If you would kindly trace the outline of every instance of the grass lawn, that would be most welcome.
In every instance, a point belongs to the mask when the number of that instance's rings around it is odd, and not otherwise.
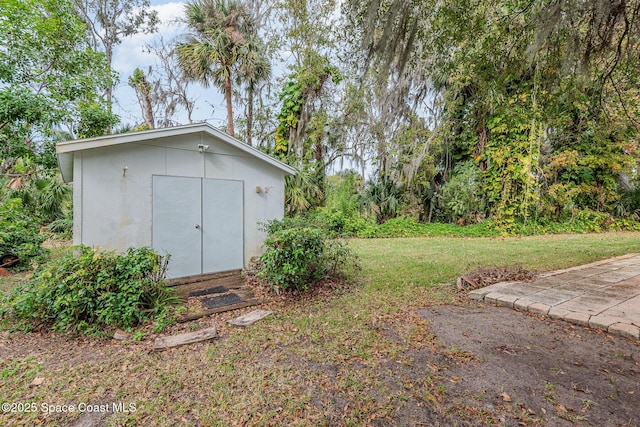
[[[106,425],[370,425],[402,425],[396,414],[416,399],[433,409],[434,417],[451,412],[444,399],[442,384],[430,377],[413,378],[397,375],[392,365],[413,366],[415,350],[431,348],[465,360],[470,356],[461,351],[440,348],[427,323],[416,314],[416,308],[447,304],[464,304],[452,283],[456,277],[476,267],[514,264],[541,272],[580,264],[640,250],[640,233],[607,233],[588,235],[560,235],[514,238],[429,238],[352,240],[349,245],[361,258],[362,270],[357,284],[326,297],[275,298],[264,306],[275,314],[245,330],[223,325],[224,315],[181,327],[191,329],[213,325],[220,326],[221,339],[151,354],[152,335],[139,342],[120,343],[109,340],[75,339],[48,334],[25,334],[0,330],[0,401],[38,404],[38,412],[0,413],[0,425],[65,425],[88,413],[44,413],[40,405],[101,404],[123,403],[135,405],[135,412],[110,412],[103,414]],[[490,413],[467,412],[458,416],[490,425],[496,421]],[[16,281],[0,278],[0,290],[5,290]],[[29,386],[36,376],[45,379],[41,385]]]

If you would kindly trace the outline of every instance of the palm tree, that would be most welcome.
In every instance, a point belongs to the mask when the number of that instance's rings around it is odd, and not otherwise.
[[[237,77],[237,81],[239,85],[243,83],[246,85],[247,94],[246,143],[252,146],[253,107],[255,88],[259,83],[268,79],[271,74],[271,65],[265,54],[265,48],[263,42],[255,34],[247,37],[240,55]]]
[[[232,86],[234,67],[240,56],[248,34],[253,33],[253,22],[243,5],[235,0],[194,0],[186,4],[185,8],[187,24],[191,27],[192,33],[187,36],[186,41],[177,45],[177,56],[179,65],[183,70],[187,78],[198,81],[206,87],[211,83],[223,90],[227,106],[228,126],[228,133],[234,137],[232,97]]]

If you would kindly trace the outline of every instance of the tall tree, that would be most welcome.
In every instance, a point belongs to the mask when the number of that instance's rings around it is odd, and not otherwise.
[[[111,112],[102,96],[106,87],[112,83],[113,78],[104,55],[89,48],[86,43],[86,28],[76,15],[69,0],[2,0],[0,4],[0,173],[13,175],[10,187],[0,188],[0,197],[22,198],[22,210],[46,223],[56,220],[68,224],[64,219],[71,203],[71,188],[62,182],[59,176],[55,154],[55,142],[75,137],[88,137],[102,135],[119,120]]]
[[[434,111],[427,103],[431,97],[431,79],[425,67],[429,60],[425,50],[425,39],[433,11],[437,9],[436,4],[429,0],[380,0],[373,2],[350,0],[343,3],[342,15],[344,20],[346,41],[352,48],[348,55],[350,68],[358,76],[351,94],[357,98],[350,103],[353,108],[347,113],[357,115],[355,130],[360,137],[369,139],[374,158],[374,164],[380,174],[402,185],[401,174],[394,174],[394,170],[402,170],[406,165],[398,164],[394,154],[404,150],[393,145],[393,141],[401,140],[406,129],[435,118]],[[366,105],[357,101],[362,98],[367,99]]]
[[[274,137],[275,143],[274,152],[300,171],[298,176],[289,178],[285,192],[290,207],[295,206],[298,211],[321,205],[324,198],[325,177],[327,170],[335,158],[334,154],[344,152],[333,148],[342,143],[341,128],[338,120],[341,91],[342,72],[339,67],[341,63],[337,55],[336,27],[337,23],[337,2],[333,0],[326,1],[314,0],[283,0],[278,3],[276,13],[280,21],[277,32],[281,50],[288,55],[282,60],[289,64],[290,73],[282,82],[282,88],[279,92],[278,122]]]
[[[104,52],[108,65],[112,65],[114,48],[121,43],[123,38],[139,33],[152,33],[156,31],[158,22],[157,12],[150,9],[150,0],[73,0],[77,13],[86,25],[90,36],[91,44],[94,50]],[[111,104],[113,93],[113,84],[106,88],[107,103]]]
[[[177,46],[177,56],[179,64],[188,78],[198,81],[206,87],[213,84],[223,90],[227,109],[228,133],[234,137],[233,99],[233,78],[236,64],[247,41],[247,36],[254,32],[253,23],[243,4],[235,0],[195,0],[185,5],[186,21],[192,31],[186,36],[186,40]]]
[[[278,103],[273,90],[278,84],[279,75],[272,75],[279,72],[281,67],[273,68],[272,61],[278,62],[279,56],[283,47],[283,42],[279,27],[276,23],[276,13],[279,7],[279,2],[271,0],[242,0],[245,7],[253,23],[254,32],[248,36],[248,49],[243,52],[243,56],[248,53],[238,68],[237,89],[234,95],[237,102],[244,110],[245,120],[240,122],[246,142],[252,145],[266,149],[273,146],[273,130],[276,125],[275,112]],[[243,73],[247,78],[243,78]]]
[[[258,85],[262,82],[268,79],[271,75],[271,64],[265,53],[265,48],[261,39],[257,35],[253,34],[247,37],[246,41],[243,45],[239,61],[237,75],[237,84],[246,88],[247,99],[246,100],[246,122],[245,141],[248,145],[252,145],[252,141],[254,110],[254,96]]]
[[[129,84],[136,92],[143,114],[144,124],[147,129],[155,129],[155,123],[152,99],[152,92],[153,88],[152,84],[148,81],[147,76],[140,68],[136,68],[133,73],[129,78]]]
[[[86,28],[75,14],[71,2],[64,0],[5,0],[0,3],[0,109],[0,145],[3,159],[35,155],[42,147],[43,139],[52,134],[57,127],[67,126],[72,136],[93,136],[101,134],[117,121],[101,96],[107,86],[112,84],[113,78],[104,55],[86,46]]]

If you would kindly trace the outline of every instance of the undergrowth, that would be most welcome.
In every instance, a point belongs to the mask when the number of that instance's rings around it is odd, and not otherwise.
[[[578,211],[570,218],[561,222],[554,221],[544,218],[531,218],[526,221],[514,221],[500,223],[490,220],[464,226],[445,223],[422,223],[411,217],[400,217],[391,219],[381,224],[376,224],[373,220],[354,214],[342,215],[338,210],[320,209],[313,212],[286,218],[281,221],[269,223],[266,228],[270,232],[285,229],[313,227],[322,230],[327,237],[391,238],[408,237],[473,237],[520,236],[569,233],[578,234],[614,231],[640,231],[640,220],[616,218],[609,214],[587,210]]]
[[[173,290],[167,287],[163,279],[167,260],[149,248],[130,249],[124,254],[104,252],[84,246],[76,248],[76,254],[70,254],[51,262],[35,272],[29,282],[18,286],[4,299],[0,315],[13,320],[27,329],[33,326],[44,325],[56,331],[69,333],[100,334],[114,327],[129,329],[152,319],[162,323],[157,329],[172,322],[169,308],[180,301]]]
[[[413,218],[395,218],[379,225],[371,225],[359,231],[356,236],[362,238],[383,238],[406,237],[486,237],[495,236],[499,234],[498,230],[494,228],[490,222],[485,222],[466,226],[438,223],[420,223]]]
[[[47,254],[47,250],[42,247],[42,244],[45,239],[39,232],[40,227],[36,219],[25,213],[21,199],[10,199],[0,203],[0,257],[11,255],[18,258],[18,262],[14,267],[19,270],[26,269],[32,264],[36,264],[43,261]]]

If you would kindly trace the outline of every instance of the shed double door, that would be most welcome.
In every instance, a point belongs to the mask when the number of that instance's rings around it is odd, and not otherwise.
[[[243,208],[243,182],[239,181],[199,178],[164,176],[154,175],[152,185],[152,247],[160,253],[171,255],[166,276],[174,278],[237,269],[242,268],[244,259]]]

